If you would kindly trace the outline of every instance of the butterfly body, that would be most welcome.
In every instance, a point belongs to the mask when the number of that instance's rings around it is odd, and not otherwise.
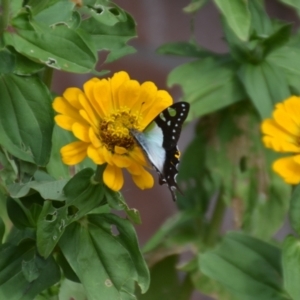
[[[167,184],[171,192],[173,200],[176,200],[175,190],[181,191],[180,190],[176,182],[176,177],[178,173],[177,166],[178,166],[180,153],[178,149],[177,143],[180,136],[182,126],[189,112],[189,104],[185,102],[179,102],[172,105],[159,114],[147,128],[142,132],[135,130],[131,130],[131,134],[135,139],[137,143],[142,149],[148,160],[154,168],[159,173],[159,184]]]

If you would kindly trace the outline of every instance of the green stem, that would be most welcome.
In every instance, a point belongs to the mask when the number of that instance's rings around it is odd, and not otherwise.
[[[2,39],[2,36],[5,30],[8,26],[9,22],[10,6],[10,0],[2,0],[2,13],[0,27],[0,36]]]
[[[216,239],[219,233],[220,227],[222,224],[224,214],[226,207],[226,206],[223,200],[223,195],[222,190],[221,190],[216,202],[209,226],[204,242],[205,242],[206,246],[210,247],[214,245],[216,241]]]
[[[52,68],[46,67],[43,74],[43,78],[42,79],[44,83],[45,83],[48,88],[48,89],[52,89],[51,88],[53,73],[54,69]]]

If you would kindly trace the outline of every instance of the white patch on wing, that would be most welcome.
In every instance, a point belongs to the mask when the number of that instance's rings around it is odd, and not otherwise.
[[[166,156],[166,154],[165,150],[162,146],[163,142],[163,134],[161,129],[155,124],[152,129],[146,132],[142,132],[132,131],[132,133],[140,145],[146,153],[148,158],[153,165],[161,172],[159,173],[163,173],[163,169]]]

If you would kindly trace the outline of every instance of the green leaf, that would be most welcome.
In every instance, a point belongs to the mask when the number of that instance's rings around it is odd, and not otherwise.
[[[284,286],[287,291],[292,298],[293,299],[300,299],[300,285],[299,287],[300,273],[299,265],[300,263],[300,240],[292,236],[288,236],[285,240],[283,246],[282,254],[283,272],[284,282]]]
[[[66,279],[64,279],[61,284],[60,287],[59,292],[59,296],[58,294],[59,299],[65,299],[87,300],[86,295],[83,287],[82,284],[77,283]]]
[[[18,52],[34,61],[41,63],[49,67],[70,72],[83,73],[87,73],[94,69],[97,61],[97,55],[96,50],[87,33],[80,30],[75,30],[64,25],[49,27],[39,24],[33,22],[29,23],[25,16],[14,20],[15,24],[16,32],[12,33],[5,33],[4,37],[7,44],[13,46],[17,52]]]
[[[13,17],[19,13],[22,8],[23,0],[11,0],[10,3],[10,10],[11,14]]]
[[[284,293],[281,284],[280,252],[278,248],[264,242],[241,233],[231,232],[224,237],[218,248],[199,255],[200,270],[206,275],[222,284],[229,289],[238,299],[257,300],[280,300],[288,299]]]
[[[289,37],[290,39],[292,25],[290,24],[283,24],[274,32],[267,38],[262,41],[262,44],[264,56],[268,55],[278,48],[280,48],[289,41]]]
[[[10,219],[13,223],[18,229],[23,229],[26,227],[32,227],[36,226],[30,212],[19,199],[14,199],[10,197],[8,197],[7,202],[7,212]]]
[[[0,116],[0,144],[15,156],[23,160],[32,162],[33,160],[39,165],[45,165],[48,161],[50,155],[51,145],[51,139],[53,124],[53,111],[51,105],[51,97],[46,87],[38,77],[23,77],[7,74],[0,76],[0,101],[1,105]]]
[[[102,2],[98,7],[95,3],[94,9],[90,7],[89,3],[84,3],[89,7],[87,11],[91,13],[91,18],[88,18],[82,21],[80,27],[91,36],[98,51],[99,50],[106,50],[110,52],[107,56],[105,62],[108,63],[120,58],[125,55],[136,52],[133,47],[126,44],[129,40],[136,36],[135,21],[130,15],[117,6],[111,3],[107,4]],[[89,2],[95,2],[94,0]],[[100,8],[101,12],[98,11]]]
[[[48,257],[56,245],[68,225],[84,216],[95,208],[102,204],[104,193],[102,185],[93,183],[92,178],[94,171],[90,169],[85,169],[78,173],[64,186],[63,191],[65,197],[65,201],[58,204],[52,201],[45,201],[43,208],[38,220],[37,229],[37,246],[40,254],[44,257]]]
[[[248,6],[248,2],[240,0],[214,0],[219,9],[220,9],[228,24],[239,38],[243,41],[248,40],[251,22],[251,15]]]
[[[150,271],[151,273],[151,282],[150,287],[147,293],[142,296],[139,292],[137,295],[139,300],[149,300],[158,299],[171,300],[190,299],[191,294],[193,290],[191,282],[187,279],[188,277],[186,274],[184,279],[180,278],[177,273],[178,256],[174,255],[168,257],[151,267]]]
[[[68,262],[79,278],[85,289],[88,299],[93,300],[122,298],[126,295],[126,300],[130,294],[129,299],[136,299],[133,295],[134,289],[134,280],[138,283],[142,290],[142,293],[146,291],[149,285],[149,274],[144,260],[139,249],[134,229],[130,222],[110,214],[93,215],[88,216],[82,223],[74,223],[68,226],[64,234],[60,240],[59,245]]]
[[[45,5],[44,7],[40,7],[37,11],[35,5],[32,6],[29,2],[28,6],[32,9],[33,19],[37,22],[42,23],[48,26],[52,26],[58,23],[63,24],[61,23],[67,24],[72,18],[72,11],[75,5],[76,4],[71,1],[39,1],[40,3]],[[33,2],[35,1],[30,1]]]
[[[19,198],[24,197],[33,191],[37,191],[41,196],[45,200],[49,199],[54,200],[65,200],[65,196],[63,194],[62,190],[63,188],[66,184],[67,180],[58,180],[56,181],[53,180],[49,181],[33,181],[23,184],[16,183],[9,186],[8,189],[9,192],[11,197],[15,198]]]
[[[130,220],[137,224],[142,224],[139,212],[137,209],[131,208],[127,205],[121,193],[119,192],[115,192],[109,189],[110,188],[105,188],[105,195],[108,205],[113,209],[120,210],[124,210]]]
[[[263,120],[265,118],[270,117],[270,116],[276,103],[282,101],[287,98],[290,94],[286,79],[285,78],[279,68],[267,62],[263,62],[262,64],[256,65],[246,64],[242,65],[239,71],[239,77],[245,88],[252,102]]]
[[[47,170],[51,176],[58,179],[61,178],[68,178],[70,177],[70,173],[69,166],[65,165],[62,161],[61,155],[60,153],[60,149],[67,144],[72,142],[75,140],[74,136],[71,132],[64,130],[58,126],[56,124],[54,127],[52,138],[52,149],[50,158],[49,162],[47,166]]]
[[[266,11],[264,7],[264,2],[259,0],[250,0],[252,1],[248,1],[248,5],[251,15],[251,26],[256,34],[257,35],[261,37],[268,37],[273,31],[273,27],[272,22]]]
[[[193,43],[189,42],[171,42],[173,43],[168,43],[161,46],[157,49],[157,53],[161,54],[170,55],[182,56],[195,57],[199,57],[203,58],[208,56],[209,52],[202,49],[197,45]]]
[[[294,230],[299,234],[300,232],[300,185],[298,185],[294,190],[291,197],[289,213],[290,219],[291,224]]]
[[[169,74],[168,85],[171,86],[178,83],[182,88],[184,93],[183,100],[192,104],[192,108],[189,114],[189,120],[199,117],[232,104],[245,98],[246,96],[242,87],[236,77],[236,66],[233,62],[209,57],[208,58],[195,61],[182,65],[176,68]]]
[[[2,243],[2,242],[5,232],[5,224],[1,217],[0,218],[0,247]]]
[[[0,50],[0,74],[3,73],[12,73],[15,67],[15,57],[11,52],[4,48],[5,49]]]
[[[287,79],[289,85],[292,86],[295,94],[299,94],[300,93],[298,76],[300,76],[300,50],[298,45],[291,43],[278,49],[274,51],[267,57],[267,61],[271,64],[279,68],[284,75]],[[295,37],[298,38],[298,36]]]
[[[184,7],[183,10],[186,13],[194,13],[201,9],[208,1],[206,0],[192,0],[191,3]]]
[[[53,257],[49,257],[46,261],[36,254],[36,250],[32,242],[22,243],[18,246],[14,246],[9,244],[3,244],[0,248],[0,299],[23,300],[31,300],[42,291],[58,282],[60,278],[60,270]]]

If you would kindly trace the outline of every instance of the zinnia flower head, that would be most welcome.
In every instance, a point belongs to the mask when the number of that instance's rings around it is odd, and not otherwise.
[[[83,90],[74,87],[66,89],[62,97],[56,97],[53,103],[53,108],[58,114],[55,118],[56,124],[66,130],[71,131],[78,140],[61,148],[61,154],[63,162],[68,165],[74,165],[79,163],[87,156],[97,165],[107,164],[103,174],[103,182],[113,190],[117,191],[121,189],[124,182],[122,168],[126,168],[139,188],[143,189],[152,187],[154,182],[152,175],[144,168],[150,166],[143,152],[130,133],[130,129],[143,131],[159,113],[172,104],[172,99],[168,92],[158,89],[153,82],[145,82],[141,84],[134,80],[130,79],[128,74],[122,71],[114,74],[112,78],[104,79],[93,78],[84,83]]]
[[[292,96],[281,103],[277,104],[275,110],[274,110],[272,119],[267,119],[262,123],[263,141],[266,147],[273,149],[275,151],[293,154],[279,159],[274,162],[273,167],[274,171],[278,173],[288,184],[298,184],[300,181],[300,97]]]

